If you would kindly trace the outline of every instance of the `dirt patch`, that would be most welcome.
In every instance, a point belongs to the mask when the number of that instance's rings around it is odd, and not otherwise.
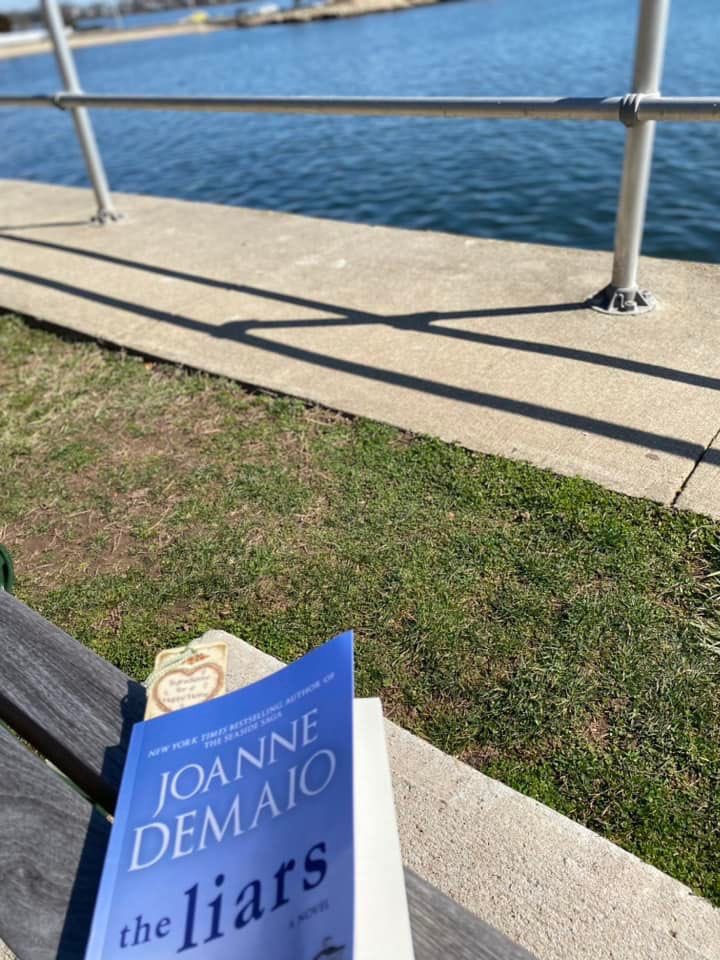
[[[24,571],[43,587],[50,589],[90,576],[123,574],[132,569],[141,569],[152,574],[153,554],[146,542],[138,540],[134,531],[143,518],[158,519],[158,506],[133,491],[124,496],[113,494],[110,510],[92,507],[67,515],[51,505],[6,526],[3,539],[13,554],[19,575]],[[93,483],[94,469],[89,475],[73,477],[68,491],[75,503],[87,502],[98,492],[99,486]]]
[[[610,726],[607,716],[601,713],[592,717],[585,726],[584,734],[587,741],[592,745],[598,747],[605,747],[609,736]]]
[[[3,538],[13,555],[19,577],[25,574],[44,588],[50,589],[73,582],[89,575],[121,574],[134,567],[146,568],[147,564],[128,531],[116,528],[96,511],[87,510],[66,518],[51,509],[34,514],[31,519],[6,526]],[[28,528],[37,532],[38,528],[44,531],[27,534]]]
[[[106,614],[101,619],[96,622],[95,627],[98,630],[116,636],[120,633],[123,621],[123,614],[122,605],[116,605],[108,610]]]
[[[290,609],[295,601],[290,592],[291,585],[288,578],[280,578],[268,576],[261,576],[256,578],[252,586],[255,602],[261,605],[268,615],[283,613]]]
[[[140,569],[151,576],[157,573],[157,555],[179,533],[167,529],[167,521],[180,502],[193,494],[187,479],[203,460],[215,436],[222,433],[227,411],[204,391],[192,396],[181,396],[170,412],[145,419],[142,410],[123,411],[121,417],[99,428],[94,422],[85,426],[99,446],[92,462],[77,469],[56,464],[43,450],[57,440],[51,430],[35,456],[22,464],[25,488],[41,490],[42,504],[0,529],[3,540],[12,551],[20,577],[24,572],[43,588],[52,589],[89,576],[123,574],[132,569]],[[192,535],[192,520],[183,531],[184,536]],[[67,504],[75,508],[68,514]]]
[[[484,744],[470,746],[460,754],[459,759],[476,769],[482,770],[485,767],[502,756],[501,751],[497,748],[490,744]]]

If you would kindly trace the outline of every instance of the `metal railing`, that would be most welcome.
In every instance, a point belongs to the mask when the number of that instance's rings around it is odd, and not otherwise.
[[[622,123],[627,129],[625,152],[616,221],[613,269],[610,283],[588,300],[588,305],[599,311],[616,314],[637,314],[654,309],[654,296],[638,284],[638,267],[645,221],[656,121],[704,122],[720,120],[720,98],[693,98],[661,97],[660,86],[671,0],[640,0],[632,91],[623,97],[597,98],[371,98],[324,97],[232,97],[95,94],[82,92],[70,47],[65,34],[57,0],[42,0],[59,72],[66,89],[53,95],[0,95],[0,107],[56,107],[71,112],[97,202],[96,219],[103,223],[118,219],[87,109],[136,109],[257,113],[285,113],[453,118],[613,121]]]

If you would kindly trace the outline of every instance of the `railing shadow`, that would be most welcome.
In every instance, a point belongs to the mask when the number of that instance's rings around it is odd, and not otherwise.
[[[57,960],[82,960],[85,954],[110,833],[110,824],[99,808],[91,808],[90,818],[61,934],[58,947]],[[143,719],[145,700],[145,687],[129,679],[127,683],[128,690],[120,705],[122,721],[118,743],[107,748],[103,759],[102,780],[119,787],[132,729],[135,723]],[[112,795],[105,801],[109,812],[113,811],[116,797]]]
[[[340,357],[261,336],[262,332],[316,327],[381,324],[488,345],[591,363],[713,390],[720,390],[720,379],[654,364],[568,347],[434,325],[443,320],[569,312],[577,309],[578,304],[572,303],[402,315],[383,315],[344,307],[314,299],[196,275],[110,255],[35,239],[3,234],[0,239],[47,248],[177,279],[330,313],[338,316],[281,321],[239,320],[216,325],[65,282],[1,266],[0,274],[176,327],[231,341],[328,370],[337,371],[368,380],[572,429],[683,458],[695,464],[704,456],[703,463],[715,464],[718,458],[701,443],[557,408],[435,380],[425,377]]]
[[[67,228],[81,226],[90,226],[95,222],[90,218],[82,220],[54,221],[35,223],[28,223],[13,225],[0,225],[0,232],[10,231],[14,232],[37,229],[62,228]]]
[[[110,833],[110,824],[99,809],[88,806],[89,819],[81,853],[77,865],[77,870],[58,943],[57,960],[82,960],[85,954],[90,931],[95,903]]]
[[[458,311],[433,311],[421,313],[389,315],[360,310],[306,297],[274,291],[246,284],[206,277],[197,274],[73,246],[35,238],[13,236],[0,227],[0,240],[18,243],[84,257],[113,265],[213,288],[274,301],[337,315],[333,317],[279,321],[247,321],[243,331],[267,329],[304,329],[373,324],[379,324],[482,345],[565,359],[714,390],[720,390],[720,378],[615,355],[555,344],[436,325],[443,321],[560,314],[577,310],[586,306],[586,302],[578,302],[470,309]],[[145,314],[152,315],[149,307],[143,307]]]

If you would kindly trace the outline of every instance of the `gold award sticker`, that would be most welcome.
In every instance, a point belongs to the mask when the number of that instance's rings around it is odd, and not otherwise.
[[[145,719],[152,719],[183,708],[204,702],[224,694],[226,689],[227,646],[223,641],[211,644],[191,646],[161,651],[156,657],[154,670],[148,685],[148,696]]]

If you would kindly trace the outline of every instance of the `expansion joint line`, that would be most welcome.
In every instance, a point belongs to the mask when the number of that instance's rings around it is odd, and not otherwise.
[[[676,507],[680,498],[691,480],[709,452],[720,439],[720,430],[719,428],[707,445],[700,454],[686,477],[677,491],[671,503],[671,507]]]

